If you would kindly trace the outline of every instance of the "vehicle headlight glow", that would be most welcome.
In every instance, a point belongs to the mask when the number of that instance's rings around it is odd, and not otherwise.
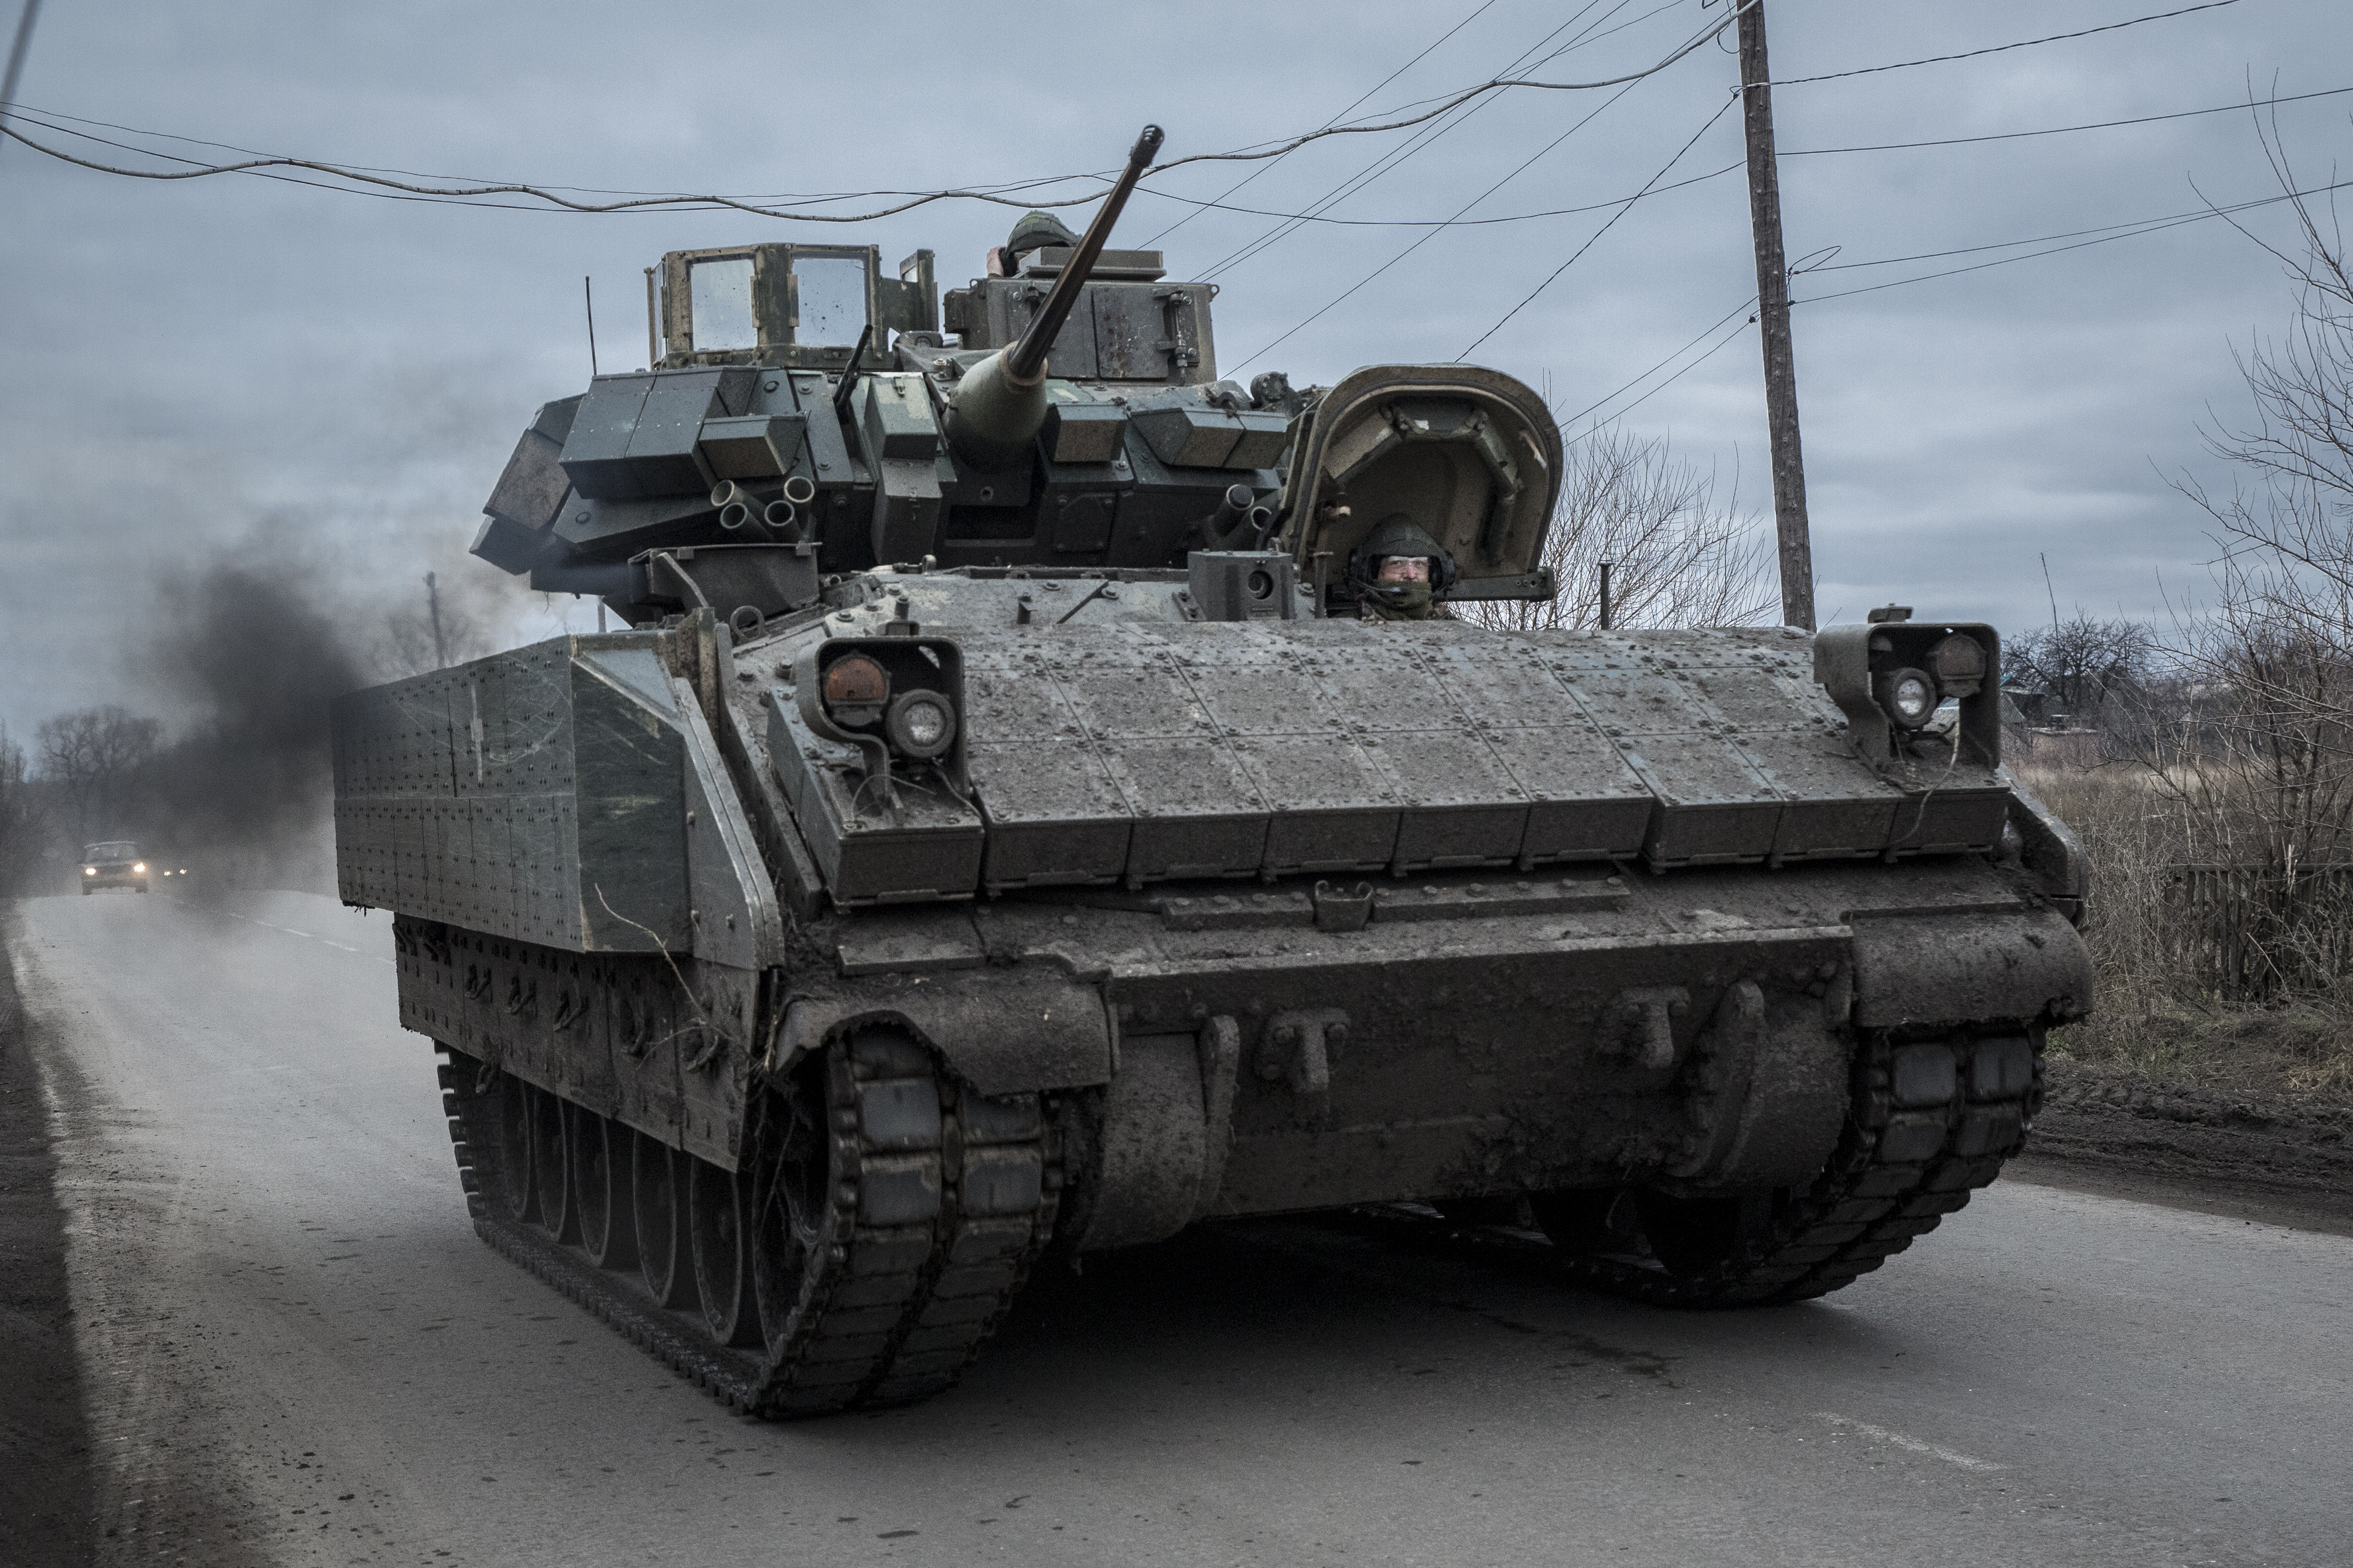
[[[135,863],[132,868],[135,873],[142,874],[146,872],[147,868],[144,863]]]
[[[85,876],[94,876],[98,873],[95,867],[90,867],[85,866]]]

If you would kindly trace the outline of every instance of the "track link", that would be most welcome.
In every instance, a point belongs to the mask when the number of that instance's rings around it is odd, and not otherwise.
[[[2004,1161],[2021,1147],[2042,1099],[2042,1037],[2036,1030],[1904,1042],[1883,1034],[1865,1038],[1852,1068],[1851,1111],[1825,1172],[1808,1187],[1707,1205],[1706,1222],[1720,1226],[1704,1258],[1679,1257],[1672,1232],[1691,1223],[1671,1202],[1640,1205],[1649,1251],[1561,1249],[1568,1275],[1599,1289],[1663,1306],[1704,1309],[1769,1304],[1813,1298],[1835,1290],[1899,1253],[1996,1178]]]
[[[702,1311],[660,1307],[635,1273],[598,1268],[584,1253],[512,1213],[502,1198],[498,1070],[443,1045],[438,1068],[457,1162],[477,1232],[483,1239],[733,1408],[769,1418],[808,1415],[920,1400],[950,1385],[992,1334],[1052,1233],[1062,1176],[1054,1119],[1036,1095],[989,1100],[944,1078],[928,1052],[903,1036],[878,1030],[832,1046],[802,1073],[805,1130],[825,1140],[821,1180],[804,1182],[787,1247],[772,1250],[761,1278],[763,1342],[750,1349],[719,1342]],[[743,1220],[756,1226],[765,1205],[778,1203],[790,1099],[776,1095],[754,1131],[741,1179]]]

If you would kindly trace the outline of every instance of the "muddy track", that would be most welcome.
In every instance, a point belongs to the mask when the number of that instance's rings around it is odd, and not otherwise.
[[[600,1266],[584,1242],[575,1204],[550,1198],[553,1181],[575,1184],[573,1156],[531,1181],[508,1182],[514,1141],[501,1127],[502,1097],[520,1088],[553,1114],[554,1100],[445,1046],[438,1070],[456,1155],[477,1230],[483,1239],[733,1409],[774,1418],[910,1403],[950,1386],[997,1328],[1052,1232],[1061,1181],[1057,1132],[1035,1095],[994,1101],[943,1081],[923,1048],[880,1031],[831,1047],[807,1073],[809,1176],[787,1175],[795,1133],[779,1124],[749,1157],[732,1229],[755,1232],[772,1216],[777,1271],[766,1273],[748,1243],[733,1254],[743,1263],[714,1312],[712,1277],[696,1240],[694,1289],[651,1287],[668,1270]],[[789,1215],[784,1187],[798,1180],[807,1191]],[[723,1184],[734,1181],[706,1166],[693,1179]],[[626,1251],[639,1258],[649,1238],[637,1236]],[[570,1118],[602,1121],[575,1105]]]

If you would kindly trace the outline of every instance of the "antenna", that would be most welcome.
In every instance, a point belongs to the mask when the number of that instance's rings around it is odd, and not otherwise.
[[[2047,552],[2039,552],[2038,555],[2046,582],[2046,593],[2049,597],[2052,615],[2052,623],[2054,635],[2059,631],[2059,618],[2055,602],[2055,592],[2052,588],[2047,563]]]
[[[593,289],[591,278],[584,275],[584,299],[586,303],[588,335],[592,363],[592,379],[597,374],[597,361],[593,306]]]

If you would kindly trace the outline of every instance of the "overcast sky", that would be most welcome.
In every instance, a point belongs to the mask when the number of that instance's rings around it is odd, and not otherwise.
[[[243,175],[159,184],[73,169],[12,143],[0,152],[0,721],[21,736],[49,713],[136,689],[152,596],[215,550],[254,542],[325,566],[364,605],[415,601],[423,570],[480,599],[500,575],[462,554],[505,453],[538,403],[583,389],[589,371],[580,279],[596,279],[603,367],[643,361],[643,268],[666,249],[793,237],[937,249],[944,285],[972,276],[1019,209],[956,201],[847,229],[716,213],[591,217],[378,199]],[[391,169],[607,189],[768,194],[959,187],[1114,167],[1146,118],[1166,127],[1166,157],[1232,148],[1435,96],[1585,39],[1535,71],[1547,81],[1598,79],[1650,65],[1723,11],[1686,0],[1144,5],[614,4],[323,5],[290,0],[47,0],[17,97],[37,110],[252,149]],[[2200,470],[2200,423],[2245,416],[2233,353],[2287,322],[2294,301],[2275,262],[2221,222],[1800,306],[1795,337],[1822,613],[1894,600],[2016,629],[2048,618],[2041,552],[2063,610],[2150,615],[2163,588],[2196,595],[2211,546],[2167,475]],[[2337,0],[2247,1],[2072,41],[1781,89],[1776,94],[1788,252],[1840,266],[2103,227],[2275,193],[2246,112],[1905,152],[1796,153],[2076,125],[2353,87],[2353,6]],[[1713,45],[1626,91],[1503,93],[1335,206],[1216,278],[1220,369],[1327,383],[1362,363],[1453,359],[1588,240],[1616,209],[1545,216],[1639,191],[1728,99],[1736,61]],[[1640,202],[1472,356],[1546,387],[1566,414],[1724,346],[1640,403],[1663,374],[1602,405],[1769,505],[1758,349],[1740,307],[1755,290],[1744,183],[1737,170]],[[2015,42],[2172,9],[2167,0],[1769,0],[1774,74],[1784,81]],[[1199,277],[1278,221],[1188,205],[1261,169],[1230,205],[1297,213],[1409,141],[1399,133],[1330,138],[1273,164],[1196,164],[1131,205],[1119,243],[1159,240],[1177,278]],[[2353,147],[2353,94],[2283,106],[2280,128],[2312,184]],[[1996,249],[1940,261],[1808,272],[1800,300],[2016,254]],[[1737,164],[1738,114],[1722,114],[1674,167],[1670,182]],[[508,595],[510,635],[546,636],[570,605]],[[2243,219],[2261,235],[2288,233],[2276,206]],[[85,141],[83,153],[164,166]]]

